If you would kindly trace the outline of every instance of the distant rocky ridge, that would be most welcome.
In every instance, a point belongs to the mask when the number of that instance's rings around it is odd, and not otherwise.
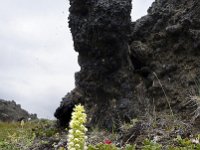
[[[10,101],[5,101],[7,100],[0,99],[0,121],[8,121],[8,122],[12,121],[16,121],[37,119],[37,115],[35,114],[29,114],[26,110],[22,109],[20,104],[16,104],[16,103],[14,100]]]

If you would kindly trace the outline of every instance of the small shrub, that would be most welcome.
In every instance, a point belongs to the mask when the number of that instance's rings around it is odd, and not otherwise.
[[[100,143],[98,144],[94,146],[95,145],[90,145],[88,146],[88,150],[119,150],[119,147],[118,149],[115,145],[111,144],[108,144]]]
[[[143,143],[144,147],[143,145],[142,150],[161,150],[162,146],[162,145],[148,139],[145,139]]]
[[[132,145],[128,144],[126,145],[124,150],[135,150],[136,149],[136,145]]]

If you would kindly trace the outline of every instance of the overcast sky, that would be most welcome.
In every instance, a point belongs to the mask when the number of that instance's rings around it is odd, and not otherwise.
[[[71,91],[74,87],[74,73],[80,69],[77,63],[77,54],[73,49],[73,44],[70,32],[68,28],[68,22],[67,18],[68,16],[69,0],[0,0],[0,59],[0,99],[10,100],[14,100],[31,113],[37,113],[39,117],[48,118],[53,118],[53,114],[55,110],[59,105],[61,99],[66,93]],[[151,4],[153,0],[133,0],[132,20],[135,20],[146,14],[147,9]]]

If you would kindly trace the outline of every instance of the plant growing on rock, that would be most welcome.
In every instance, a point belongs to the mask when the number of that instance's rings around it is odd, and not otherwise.
[[[86,116],[85,110],[83,106],[79,104],[74,107],[72,115],[72,118],[69,125],[70,128],[68,136],[68,144],[67,148],[70,150],[86,150],[87,148],[86,144],[86,140],[87,138],[85,134],[86,134],[87,128],[83,125],[86,123],[86,119],[87,115]]]

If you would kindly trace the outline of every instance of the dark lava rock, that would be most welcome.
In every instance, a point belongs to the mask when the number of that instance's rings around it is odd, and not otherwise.
[[[55,115],[62,124],[67,124],[71,111],[71,107],[76,104],[81,103],[85,105],[88,115],[88,124],[108,128],[120,126],[120,122],[127,121],[134,117],[145,114],[148,109],[152,106],[157,110],[165,110],[169,108],[168,99],[174,112],[186,111],[181,104],[186,100],[190,90],[198,88],[192,81],[197,81],[200,77],[200,0],[156,0],[148,10],[148,14],[135,22],[131,23],[130,19],[131,5],[131,0],[87,0],[83,1],[77,0],[70,0],[70,8],[69,25],[73,37],[75,50],[79,53],[78,59],[81,70],[75,75],[76,83],[76,88],[64,98]]]
[[[71,7],[70,8],[69,25],[73,37],[75,50],[79,53],[78,59],[81,70],[75,75],[76,81],[76,87],[71,94],[64,98],[61,105],[56,111],[55,116],[62,122],[62,116],[66,116],[66,121],[70,112],[68,106],[69,101],[74,104],[81,103],[85,105],[89,120],[89,125],[97,125],[101,127],[106,127],[111,128],[117,125],[120,120],[125,120],[124,115],[126,112],[126,117],[131,118],[140,112],[140,107],[137,101],[137,99],[133,91],[134,87],[134,80],[132,79],[133,73],[133,66],[130,60],[129,54],[130,50],[128,42],[130,33],[131,35],[131,19],[130,15],[131,9],[131,0],[97,0],[88,0],[84,1],[76,0],[70,0]],[[124,99],[129,99],[130,103],[129,105],[125,105],[126,109],[120,109]]]
[[[6,122],[17,121],[33,119],[37,119],[37,115],[35,114],[30,114],[25,110],[21,108],[21,106],[14,101],[7,101],[0,99],[0,121]]]
[[[167,104],[166,95],[169,100],[174,112],[189,111],[182,108],[181,104],[186,102],[188,95],[198,95],[198,93],[196,92],[191,93],[191,89],[193,92],[199,88],[196,84],[190,84],[193,83],[197,83],[200,77],[200,55],[199,50],[200,33],[199,35],[200,27],[200,8],[200,1],[194,0],[156,0],[148,10],[148,15],[138,20],[133,24],[132,29],[133,27],[131,42],[131,50],[134,54],[136,47],[132,44],[136,42],[141,42],[147,47],[144,51],[143,58],[145,58],[145,65],[149,67],[151,71],[148,75],[146,80],[153,80],[152,86],[147,87],[147,91],[143,93],[146,94],[150,100],[151,103],[155,105],[157,110],[164,110],[167,108]],[[137,55],[139,56],[135,58],[141,58],[141,55]]]
[[[55,117],[59,118],[60,120],[58,123],[58,125],[63,127],[67,125],[68,127],[68,124],[71,119],[71,114],[73,111],[74,106],[74,102],[71,100],[69,99],[71,98],[67,98],[67,96],[64,98],[63,99],[64,103],[61,103],[61,106],[57,109],[55,113]],[[63,110],[62,108],[64,107],[65,109]]]

